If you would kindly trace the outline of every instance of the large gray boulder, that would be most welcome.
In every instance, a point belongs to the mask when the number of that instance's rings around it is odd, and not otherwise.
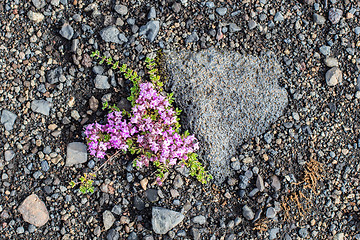
[[[184,112],[182,125],[196,135],[201,144],[200,158],[207,161],[210,165],[210,171],[219,184],[232,174],[230,167],[230,158],[236,153],[236,149],[245,139],[262,134],[282,113],[288,101],[286,91],[277,84],[282,72],[280,67],[274,58],[269,57],[259,58],[251,56],[243,56],[236,52],[220,51],[209,49],[197,53],[191,52],[165,52],[165,62],[169,75],[169,79],[166,84],[166,89],[174,93],[175,101]]]

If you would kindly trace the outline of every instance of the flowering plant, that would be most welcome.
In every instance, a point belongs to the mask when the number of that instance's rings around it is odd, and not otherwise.
[[[157,169],[157,181],[160,186],[164,179],[164,174],[171,167],[178,164],[184,165],[190,167],[190,176],[196,176],[201,183],[205,183],[212,178],[197,159],[197,154],[195,153],[199,148],[199,144],[194,135],[190,135],[188,130],[181,134],[178,115],[180,114],[180,110],[171,106],[174,100],[172,94],[165,95],[162,88],[163,84],[157,74],[156,64],[153,59],[146,59],[147,66],[150,77],[150,82],[146,82],[142,81],[135,71],[128,69],[125,64],[119,67],[118,62],[112,63],[112,58],[100,57],[98,50],[92,54],[92,57],[101,58],[100,63],[107,62],[114,69],[118,69],[124,74],[125,78],[130,79],[133,85],[131,89],[131,96],[127,99],[131,102],[132,107],[130,112],[122,111],[115,106],[110,106],[106,102],[104,108],[111,109],[107,115],[107,123],[103,125],[95,123],[86,126],[85,133],[90,153],[93,156],[102,159],[106,157],[108,150],[113,149],[135,155],[134,166],[138,168],[149,167],[152,163]]]

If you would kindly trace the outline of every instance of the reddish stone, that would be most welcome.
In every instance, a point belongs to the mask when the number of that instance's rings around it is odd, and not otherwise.
[[[41,201],[39,197],[35,194],[32,194],[25,199],[18,209],[19,212],[21,213],[24,220],[25,221],[37,227],[40,227],[46,224],[46,223],[49,219],[49,214],[43,201]]]

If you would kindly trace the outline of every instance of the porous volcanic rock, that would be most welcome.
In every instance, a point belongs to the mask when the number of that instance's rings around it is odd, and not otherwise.
[[[220,51],[211,48],[197,52],[165,52],[165,64],[169,75],[169,79],[166,84],[167,90],[174,92],[175,101],[184,112],[183,123],[184,127],[191,130],[198,138],[201,144],[200,157],[210,163],[210,171],[218,182],[222,182],[231,175],[230,158],[236,153],[236,149],[242,143],[244,139],[262,134],[282,113],[288,102],[287,92],[278,85],[278,80],[282,73],[281,69],[275,58],[265,56],[261,58],[250,56],[243,56],[236,52]]]

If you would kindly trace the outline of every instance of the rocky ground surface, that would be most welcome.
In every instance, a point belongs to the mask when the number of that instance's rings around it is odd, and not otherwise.
[[[35,0],[2,0],[0,4],[0,99],[1,103],[0,176],[0,239],[270,239],[360,239],[359,149],[360,145],[359,105],[360,93],[359,65],[360,35],[360,4],[356,1],[344,0],[298,1],[252,0],[189,1]],[[276,56],[285,75],[278,82],[289,94],[288,104],[282,116],[261,135],[244,141],[231,158],[231,167],[235,174],[220,185],[212,184],[202,185],[181,170],[172,172],[162,187],[156,186],[152,172],[133,170],[130,156],[122,156],[114,164],[99,172],[96,178],[94,194],[83,195],[75,188],[69,188],[69,182],[100,164],[86,153],[83,129],[86,124],[105,119],[100,104],[106,100],[124,108],[129,107],[125,100],[129,92],[129,85],[119,74],[99,65],[88,56],[96,49],[135,68],[143,75],[145,56],[160,49],[177,51],[186,50],[197,51],[211,47],[235,51],[244,55],[259,56],[270,52]]]

